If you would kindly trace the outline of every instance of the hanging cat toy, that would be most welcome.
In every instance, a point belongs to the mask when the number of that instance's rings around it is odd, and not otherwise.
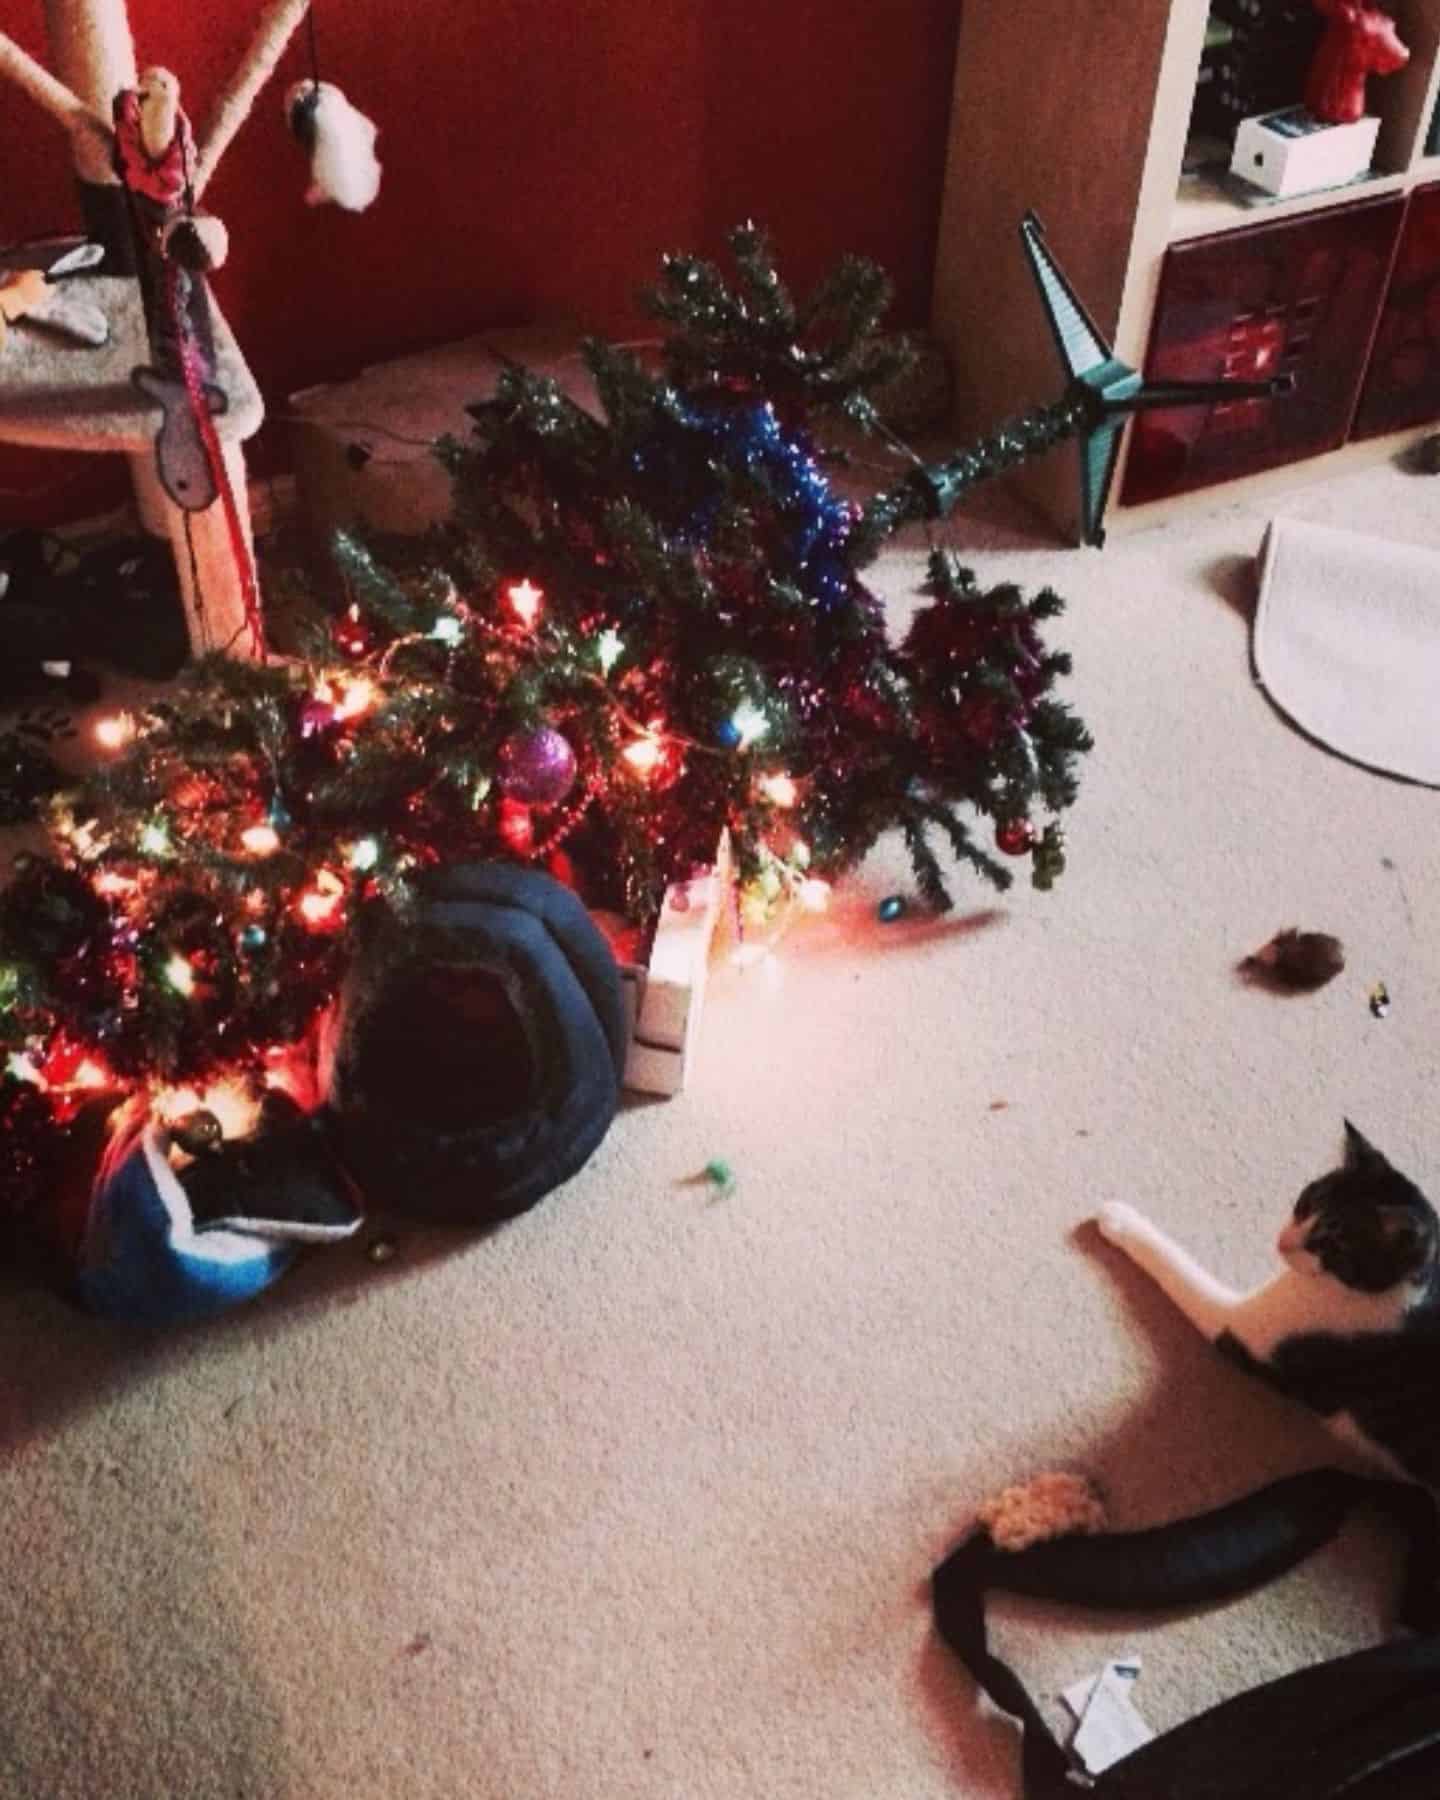
[[[264,634],[252,553],[213,419],[226,410],[227,398],[218,381],[214,326],[204,276],[224,264],[229,238],[222,221],[200,207],[204,191],[303,17],[309,16],[311,77],[292,86],[286,97],[286,116],[312,158],[311,205],[329,199],[350,210],[362,210],[378,193],[380,169],[374,150],[377,127],[354,109],[335,85],[320,81],[313,12],[308,0],[277,0],[263,17],[249,52],[219,101],[202,142],[198,145],[180,102],[179,80],[169,71],[155,66],[144,71],[136,88],[124,90],[114,100],[113,163],[124,189],[135,243],[137,270],[152,362],[131,375],[136,388],[162,410],[156,445],[157,474],[167,495],[184,514],[202,512],[220,500],[244,601],[245,620],[255,655],[264,655]]]

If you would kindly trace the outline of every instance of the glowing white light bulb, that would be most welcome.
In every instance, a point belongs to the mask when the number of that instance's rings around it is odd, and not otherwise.
[[[339,698],[335,705],[335,717],[340,720],[358,718],[373,707],[377,698],[377,690],[371,681],[363,677],[357,680],[345,683],[342,687]]]
[[[169,959],[164,968],[165,978],[177,992],[186,997],[193,995],[196,984],[195,972],[189,961],[181,955],[177,954]]]
[[[737,747],[743,750],[766,735],[769,729],[769,722],[764,712],[752,702],[744,701],[731,716],[730,727],[734,733]]]
[[[596,640],[596,650],[602,673],[607,677],[624,651],[624,643],[619,633],[612,628],[607,628]]]
[[[663,752],[661,740],[652,734],[634,740],[624,748],[621,754],[633,770],[646,777],[655,770],[661,759]]]
[[[93,728],[93,737],[101,749],[114,751],[122,748],[135,736],[135,725],[131,716],[123,712],[102,718],[96,722]]]
[[[505,591],[507,600],[520,621],[527,629],[533,627],[544,598],[543,590],[533,584],[528,577],[519,582],[508,585]]]

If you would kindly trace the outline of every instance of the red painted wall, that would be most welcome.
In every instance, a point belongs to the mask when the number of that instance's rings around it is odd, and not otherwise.
[[[232,255],[213,283],[275,413],[295,388],[352,372],[363,363],[493,326],[569,317],[596,331],[625,334],[639,322],[633,295],[668,248],[718,252],[725,227],[750,215],[769,225],[795,283],[813,280],[845,249],[877,257],[897,281],[896,323],[922,323],[927,313],[958,9],[950,0],[604,0],[316,0],[321,69],[381,126],[382,194],[364,215],[304,206],[305,162],[280,118],[283,86],[309,70],[302,30],[230,151],[206,201],[230,227]],[[205,6],[129,0],[139,60],[173,67],[196,125],[249,39],[261,0],[209,0]],[[77,224],[60,128],[0,83],[0,241]],[[75,512],[99,471],[8,450],[0,464],[0,520]],[[47,57],[41,0],[6,0],[4,28],[42,61]]]

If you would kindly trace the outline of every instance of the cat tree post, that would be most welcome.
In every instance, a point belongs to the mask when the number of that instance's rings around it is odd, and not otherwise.
[[[52,64],[58,80],[100,118],[109,121],[114,94],[138,84],[137,66],[125,0],[45,0],[45,11]],[[72,140],[76,174],[83,183],[113,191],[117,204],[122,196],[106,145],[89,134],[75,133]]]
[[[58,80],[98,118],[109,120],[114,94],[137,85],[138,71],[125,0],[45,0],[46,27],[52,63]],[[110,143],[95,133],[78,130],[71,133],[72,157],[88,236],[106,245],[106,268],[113,274],[134,273],[134,252]],[[163,499],[149,453],[127,452],[139,519],[147,534],[168,537]]]
[[[136,255],[124,191],[115,169],[112,121],[115,96],[138,85],[136,57],[125,0],[44,0],[54,75],[0,32],[0,71],[63,124],[70,136],[88,234],[107,246],[106,275],[77,278],[111,320],[111,343],[102,349],[27,345],[0,365],[0,440],[74,450],[122,452],[128,457],[140,521],[149,534],[168,539],[174,555],[192,651],[197,656],[218,650],[243,658],[264,653],[246,609],[244,579],[221,499],[202,511],[183,511],[163,489],[153,458],[158,412],[130,385],[130,371],[152,363],[148,336],[135,337],[140,297],[133,277]],[[271,0],[243,61],[222,93],[200,144],[196,187],[207,181],[305,13],[310,0]],[[243,442],[259,428],[264,410],[257,388],[222,318],[212,305],[217,356],[215,378],[228,404],[213,420],[247,557],[252,541]]]

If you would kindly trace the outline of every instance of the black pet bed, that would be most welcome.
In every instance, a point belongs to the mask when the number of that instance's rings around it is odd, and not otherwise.
[[[538,871],[500,862],[437,869],[423,880],[414,914],[379,916],[363,938],[340,1002],[329,1103],[345,1162],[371,1204],[437,1222],[472,1225],[490,1224],[524,1211],[579,1169],[604,1137],[617,1109],[627,1045],[620,979],[610,947],[574,893]]]

